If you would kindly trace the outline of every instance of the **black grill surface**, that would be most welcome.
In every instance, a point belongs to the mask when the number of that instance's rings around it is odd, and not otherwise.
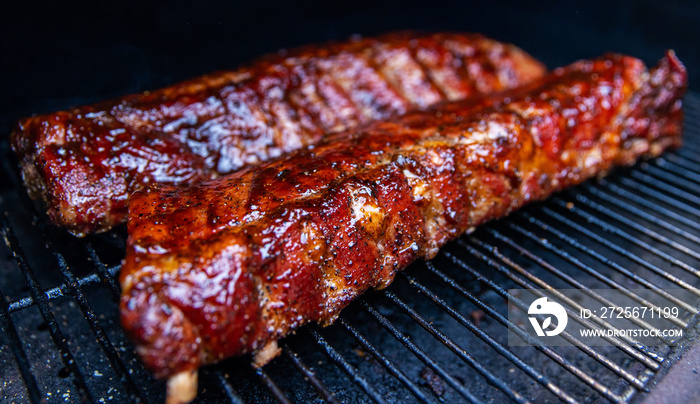
[[[692,93],[686,97],[685,145],[680,149],[562,193],[545,202],[531,205],[503,220],[492,222],[446,246],[435,260],[412,264],[387,290],[370,292],[348,307],[331,327],[306,326],[282,342],[283,354],[261,369],[252,369],[249,357],[235,358],[201,369],[198,403],[333,402],[626,402],[643,400],[653,386],[690,347],[697,333],[700,290],[700,94]],[[16,164],[5,139],[1,144],[3,174],[0,180],[0,295],[0,402],[164,402],[165,382],[156,380],[144,369],[120,327],[118,317],[119,286],[116,280],[124,250],[124,229],[79,240],[48,223],[41,207],[29,200],[18,176]],[[621,288],[632,293],[639,288],[686,289],[693,298],[664,297],[684,308],[676,326],[685,330],[684,339],[657,347],[638,346],[630,342],[618,347],[588,347],[507,346],[507,302],[511,288]]]

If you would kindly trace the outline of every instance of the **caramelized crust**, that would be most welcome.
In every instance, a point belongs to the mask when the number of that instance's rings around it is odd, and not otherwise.
[[[24,180],[33,198],[43,198],[52,221],[77,235],[106,230],[126,220],[128,197],[133,191],[151,183],[190,184],[273,158],[317,141],[326,133],[339,131],[446,100],[452,101],[512,88],[544,75],[545,67],[517,48],[476,35],[448,34],[421,35],[406,32],[319,46],[310,46],[263,58],[237,70],[215,73],[155,91],[21,120],[12,136],[12,145],[20,160]]]
[[[122,322],[146,364],[161,378],[238,354],[258,351],[306,322],[330,323],[349,302],[371,287],[384,288],[399,271],[418,258],[431,259],[446,242],[484,222],[505,215],[523,205],[603,173],[617,165],[631,165],[641,156],[654,156],[681,143],[681,98],[686,86],[686,71],[671,51],[651,73],[638,59],[614,54],[559,69],[529,86],[485,101],[451,103],[330,136],[314,146],[305,147],[270,162],[187,188],[162,185],[136,192],[131,199],[128,227],[130,235],[120,280],[123,290],[121,305]]]

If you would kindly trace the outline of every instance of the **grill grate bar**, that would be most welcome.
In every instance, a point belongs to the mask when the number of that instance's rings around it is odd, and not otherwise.
[[[676,155],[680,156],[685,160],[690,162],[696,164],[700,163],[700,146],[696,146],[685,143],[683,147],[675,151]]]
[[[672,247],[677,250],[695,258],[700,260],[700,253],[697,252],[667,237],[662,235],[648,227],[639,224],[586,197],[582,193],[578,193],[573,197],[580,202],[605,215],[654,239]],[[687,271],[696,276],[700,277],[700,271],[687,265],[686,264]],[[560,203],[561,199],[556,198],[553,200],[557,203]]]
[[[566,402],[575,403],[576,400],[551,381],[548,377],[539,372],[485,332],[475,325],[435,293],[425,286],[418,282],[416,278],[410,275],[403,273],[402,275],[414,288],[427,297],[461,324],[503,356],[533,379]],[[497,312],[480,300],[471,295],[467,298],[479,307],[484,307],[484,312],[488,313],[492,316],[501,316]],[[432,273],[437,271],[432,263],[426,261],[426,265]],[[507,322],[498,318],[498,321],[507,326]]]
[[[684,161],[691,165],[695,165],[700,164],[700,146],[696,146],[685,143],[682,147],[673,151],[673,153]]]
[[[700,148],[696,146],[693,146],[686,144],[683,147],[673,152],[676,154],[676,155],[689,162],[692,164],[700,164]]]
[[[378,403],[382,403],[386,402],[383,398],[360,373],[357,369],[347,362],[343,356],[333,348],[317,330],[311,328],[310,333],[325,354],[339,367],[346,372],[353,382],[364,390],[371,399]]]
[[[686,119],[684,123],[684,128],[686,133],[691,132],[697,132],[700,128],[700,126],[696,121],[700,120],[700,116],[696,113],[689,113],[687,110],[686,113],[687,117],[691,116],[695,116],[695,119]],[[684,136],[683,141],[683,146],[694,145],[692,146],[700,147],[700,145],[696,139],[692,136]]]
[[[686,116],[692,116],[696,119],[686,119],[684,123],[684,128],[687,132],[692,131],[694,132],[700,130],[700,126],[697,121],[700,120],[700,117],[698,113],[694,111],[686,111]],[[685,136],[683,140],[683,145],[692,145],[700,147],[700,145],[697,140],[689,136]]]
[[[323,382],[316,377],[315,372],[308,367],[288,345],[283,344],[282,347],[285,354],[291,361],[295,368],[305,376],[307,380],[316,390],[325,401],[334,404],[340,404],[340,403],[333,393],[327,388]]]
[[[94,267],[102,281],[107,284],[115,297],[119,298],[121,294],[121,289],[116,280],[116,276],[120,269],[120,265],[114,266],[111,270],[104,264],[91,244],[87,242],[86,247],[88,255],[94,264]]]
[[[630,338],[618,338],[605,336],[604,339],[614,345],[619,349],[641,362],[645,363],[648,367],[657,366],[659,365],[651,359],[661,362],[663,359],[652,353],[650,353],[640,344]],[[538,292],[541,296],[545,296],[541,291],[537,291],[533,285],[514,273],[504,266],[497,263],[493,260],[471,246],[467,244],[461,239],[457,241],[472,254],[523,287]],[[549,290],[561,300],[574,307],[579,305],[559,293],[551,290],[551,286],[533,276],[542,287]],[[472,237],[472,242],[491,252],[503,261],[504,256],[496,251],[495,248],[477,239]],[[575,315],[568,307],[566,310],[575,321],[591,329],[598,329],[598,326]],[[615,329],[615,328],[596,317],[592,317],[600,326]],[[512,266],[510,262],[504,261],[505,262]]]
[[[689,205],[671,198],[660,192],[652,189],[635,181],[629,180],[628,178],[621,177],[616,180],[617,182],[631,190],[642,193],[655,199],[670,205],[677,209],[681,210],[689,215],[693,217],[700,216],[700,210]]]
[[[700,141],[697,136],[700,131],[700,114],[696,113],[694,119],[686,120],[684,130],[684,134],[683,138],[682,147],[691,146],[696,148],[700,147]]]
[[[131,398],[139,402],[144,402],[141,392],[132,378],[123,361],[104,330],[97,316],[82,291],[81,287],[102,281],[107,283],[115,297],[120,298],[121,290],[117,284],[115,278],[120,269],[120,264],[109,268],[103,263],[90,243],[86,243],[85,247],[89,257],[93,260],[95,271],[86,276],[77,279],[70,269],[65,259],[47,236],[46,225],[45,221],[40,219],[34,205],[31,204],[33,222],[37,224],[43,236],[46,247],[54,256],[65,283],[46,291],[47,295],[54,289],[62,293],[53,293],[53,299],[69,293],[76,301],[95,336],[98,343],[105,354],[112,368],[131,394]],[[33,299],[27,298],[21,302],[29,305],[33,304]],[[26,193],[23,198],[27,198]]]
[[[696,185],[690,188],[691,192],[700,182],[700,173],[696,173],[681,166],[661,158],[654,161],[650,168],[657,168],[664,171],[666,174],[675,175],[685,178],[686,180],[694,182]]]
[[[700,238],[670,223],[633,206],[625,201],[602,191],[592,186],[589,185],[582,188],[597,197],[611,203],[615,206],[621,207],[628,212],[634,214],[636,217],[640,217],[656,225],[674,233],[681,237],[691,241],[700,246]],[[597,206],[601,206],[598,203]]]
[[[401,382],[418,398],[423,402],[430,403],[436,403],[436,401],[429,397],[414,383],[392,362],[385,356],[373,345],[354,327],[347,321],[343,318],[339,319],[339,324],[345,328],[363,347],[365,349],[386,368],[388,372],[398,379]]]
[[[569,210],[575,213],[600,227],[605,231],[619,236],[630,242],[635,244],[677,266],[696,276],[700,276],[697,270],[686,263],[654,247],[647,243],[642,241],[617,227],[605,222],[573,205]],[[657,267],[652,265],[646,266],[650,269],[653,267],[657,273],[659,275],[699,296],[700,296],[700,290],[692,285]],[[566,202],[558,198],[553,198],[553,202],[566,209]],[[610,240],[603,242],[610,245]],[[544,211],[550,211],[546,207]]]
[[[697,174],[700,174],[700,164],[695,163],[680,156],[674,152],[666,153],[657,159],[657,164],[659,164],[658,160],[668,162],[677,166],[682,167],[686,170],[690,171]]]
[[[592,388],[602,393],[613,401],[620,402],[619,397],[617,397],[606,387],[558,353],[529,335],[521,328],[487,305],[479,305],[482,309],[503,324],[506,325],[522,339],[547,356],[564,369]],[[498,285],[475,270],[459,258],[448,252],[442,253],[454,263],[472,275],[480,282],[488,286],[495,292],[501,296],[512,301],[523,310],[527,311],[527,305]],[[560,335],[579,349],[600,363],[611,369],[622,371],[621,368],[591,348],[582,344],[574,337],[564,330]],[[470,299],[471,294],[454,281],[433,267],[431,271],[438,276],[460,294]],[[659,365],[654,362],[649,362],[650,368],[657,369]]]
[[[686,193],[696,188],[698,184],[683,178],[679,175],[672,175],[662,168],[645,163],[639,165],[638,169],[646,174],[659,180],[668,185],[672,185],[680,191]],[[700,203],[700,198],[693,197],[693,201],[698,201],[695,203]],[[692,195],[689,192],[688,195]]]
[[[82,291],[64,258],[52,245],[48,239],[45,240],[47,247],[53,252],[70,293],[76,300],[83,314],[94,334],[99,344],[109,360],[110,364],[129,391],[133,393],[139,402],[144,401],[140,391],[129,374],[124,363],[107,335],[94,311]]]
[[[653,290],[659,295],[668,300],[682,307],[689,312],[696,315],[699,311],[694,307],[663,290],[656,285],[623,267],[617,263],[587,247],[553,227],[526,213],[521,214],[525,219],[565,241],[575,248],[591,256],[604,264],[621,273],[630,279],[647,288]],[[591,268],[569,254],[561,250],[554,247],[547,243],[556,253],[566,259],[573,264],[605,283],[613,287],[622,290],[627,290],[621,285]],[[537,241],[536,237],[532,239]]]
[[[7,305],[4,299],[0,299],[0,325],[3,333],[9,337],[10,347],[14,356],[27,390],[30,402],[35,403],[41,403],[42,399],[36,378],[32,372],[26,353],[23,348],[22,344],[14,324],[10,317],[10,313],[8,310]],[[1,289],[0,296],[5,296]]]
[[[541,258],[533,254],[527,249],[519,245],[503,234],[493,229],[487,229],[492,236],[515,249],[522,255],[528,258],[550,272],[561,278],[571,285],[599,301],[604,303],[609,307],[620,307],[606,298],[592,291],[571,276],[559,270]],[[542,240],[521,227],[509,222],[510,227],[534,241],[544,248],[570,260],[570,262],[587,272],[597,273],[601,278],[606,279],[592,268],[588,268],[579,261],[564,252],[553,246],[548,242]],[[654,309],[660,309],[659,307],[637,295],[611,280],[605,279],[611,283],[613,287],[617,286],[621,288],[620,292],[625,294],[629,297],[638,302]],[[658,329],[645,321],[635,317],[627,319],[645,329],[659,331]],[[680,320],[676,320],[678,325],[685,328],[687,324]],[[668,339],[662,339],[668,343],[672,341]]]
[[[68,292],[68,286],[64,284],[59,285],[40,292],[47,301],[53,300],[65,296]],[[11,313],[28,307],[34,304],[37,300],[32,295],[15,300],[8,305],[8,311]],[[100,282],[100,277],[94,273],[78,278],[77,282],[80,287]],[[116,265],[106,269],[109,274],[113,277],[119,272],[120,265]]]
[[[644,174],[636,170],[634,170],[629,172],[630,177],[645,184],[651,185],[656,188],[674,195],[679,198],[683,199],[697,206],[700,205],[700,197],[696,196],[651,176]]]
[[[423,350],[413,343],[408,335],[403,333],[384,316],[364,300],[360,300],[360,304],[378,323],[409,350],[420,360],[437,373],[460,394],[472,403],[481,403],[468,389],[453,377],[441,366],[436,362]]]
[[[46,235],[47,234],[44,222],[34,215],[33,220],[38,226],[40,231],[44,236],[44,241],[47,248],[53,255],[56,260],[64,281],[63,285],[67,291],[77,302],[83,314],[95,336],[100,346],[107,357],[110,364],[129,391],[133,394],[132,398],[136,398],[139,403],[144,401],[140,391],[129,374],[124,363],[103,328],[97,316],[83,293],[78,281],[70,269],[63,255],[59,253],[57,249]],[[91,246],[87,245],[86,247],[94,260],[96,268],[103,267],[101,272],[98,268],[98,276],[103,271],[107,273],[107,278],[112,279],[111,285],[117,286],[114,280]],[[118,297],[120,293],[118,287],[112,291]]]
[[[236,392],[231,385],[226,376],[220,370],[216,370],[213,372],[225,393],[231,404],[244,404],[243,400]]]
[[[457,345],[453,340],[432,325],[422,316],[391,291],[385,291],[384,295],[405,313],[443,344],[486,379],[488,383],[496,387],[503,392],[514,401],[521,403],[528,403],[528,400],[490,372],[478,361],[465,350]]]
[[[70,371],[73,376],[73,380],[83,401],[87,401],[94,402],[86,383],[85,379],[77,365],[76,361],[66,342],[66,339],[57,323],[49,304],[49,301],[44,294],[30,267],[5,214],[0,214],[0,225],[6,243],[12,252],[14,258],[25,278],[25,282],[29,287],[34,300],[36,301],[41,315],[48,325],[50,335],[59,352],[61,358],[64,364]]]
[[[658,275],[672,282],[681,287],[692,291],[694,287],[658,267],[623,248],[610,240],[604,238],[580,225],[573,222],[547,207],[543,207],[542,212],[562,222],[588,237],[622,255],[632,260]],[[638,282],[643,282],[639,276],[633,273],[632,277]],[[621,267],[616,265],[614,268],[621,272]],[[624,271],[625,275],[630,272]],[[633,239],[631,236],[627,235],[628,237]],[[592,217],[590,221],[594,221]]]
[[[46,236],[46,221],[39,218],[40,214],[26,193],[20,192],[20,197],[26,200],[26,204],[30,209],[34,223],[37,223],[43,235],[46,247],[53,254],[56,259],[64,281],[61,285],[42,291],[35,279],[37,291],[30,284],[31,295],[10,303],[8,309],[12,312],[31,306],[37,301],[42,315],[49,325],[54,343],[61,334],[56,323],[59,332],[55,338],[50,322],[46,320],[42,307],[43,303],[48,307],[48,301],[70,294],[76,300],[85,318],[88,322],[101,348],[106,355],[111,366],[131,393],[131,398],[139,402],[144,402],[141,393],[128,372],[124,363],[109,339],[94,311],[82,292],[81,287],[100,282],[102,279],[111,285],[116,285],[114,279],[120,268],[119,264],[108,269],[99,259],[91,246],[87,244],[88,251],[93,253],[91,258],[97,258],[97,273],[91,273],[83,277],[76,278],[70,270],[64,258]],[[82,375],[79,371],[74,359],[68,359],[73,364],[69,368],[76,378],[81,379],[87,396],[92,402],[93,400]],[[3,159],[5,171],[11,173],[10,178],[15,187],[21,187],[21,182],[15,171],[9,168],[9,159]],[[57,344],[60,352],[65,339],[61,338],[61,345]],[[120,290],[117,285],[116,295],[119,296]],[[30,268],[25,259],[25,264],[30,271]],[[38,388],[33,391],[38,394]],[[25,268],[21,268],[23,273]]]
[[[591,189],[595,189],[596,195],[604,193],[602,188],[619,196],[616,200],[624,199],[622,200],[631,200],[640,205],[652,211],[662,214],[667,217],[682,223],[686,226],[691,227],[697,230],[700,230],[700,223],[691,220],[686,216],[681,215],[671,210],[654,203],[650,202],[647,198],[643,198],[636,194],[626,190],[601,178],[598,182],[597,186],[591,186]]]
[[[685,159],[694,163],[700,163],[700,150],[692,150],[689,145],[685,145],[685,146],[673,152]]]
[[[689,145],[693,145],[700,146],[700,142],[692,136],[688,136],[688,135],[697,133],[700,128],[699,122],[693,122],[700,120],[700,114],[696,111],[691,111],[689,108],[684,111],[685,115],[684,126],[683,146]]]
[[[282,404],[291,404],[291,403],[284,393],[274,381],[264,370],[262,367],[254,369],[255,373],[272,394],[277,401]]]
[[[676,154],[680,156],[686,160],[696,164],[700,162],[700,146],[692,145],[688,144],[684,144],[684,146],[676,151]]]

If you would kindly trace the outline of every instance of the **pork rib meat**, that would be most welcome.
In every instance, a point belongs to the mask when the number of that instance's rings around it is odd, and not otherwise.
[[[367,289],[386,287],[398,272],[417,259],[430,259],[447,242],[489,220],[505,216],[517,208],[622,165],[630,165],[643,156],[653,156],[681,144],[682,98],[687,82],[685,69],[671,51],[650,72],[639,59],[613,54],[563,67],[529,85],[494,98],[443,104],[427,111],[415,112],[330,136],[317,144],[303,148],[266,163],[190,187],[154,186],[134,193],[129,210],[127,251],[120,278],[122,289],[121,320],[147,366],[160,378],[183,373],[230,356],[253,352],[268,352],[276,341],[307,322],[331,323],[345,306]]]

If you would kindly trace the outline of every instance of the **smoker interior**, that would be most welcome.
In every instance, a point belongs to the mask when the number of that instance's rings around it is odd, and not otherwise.
[[[690,93],[686,98],[685,144],[682,148],[577,187],[484,226],[446,246],[434,260],[412,264],[387,290],[369,292],[345,309],[338,320],[330,327],[306,326],[282,341],[282,354],[260,370],[250,367],[250,357],[235,358],[201,369],[198,402],[393,402],[628,402],[643,399],[646,392],[692,344],[697,332],[700,282],[700,94]],[[118,312],[119,287],[116,279],[125,244],[124,228],[80,240],[49,224],[41,207],[29,200],[18,176],[16,162],[4,138],[1,151],[0,228],[5,243],[0,244],[0,324],[0,381],[2,402],[164,402],[165,382],[155,379],[142,366],[119,325]],[[686,289],[691,297],[665,296],[684,308],[675,327],[685,329],[684,337],[655,347],[639,346],[630,341],[618,347],[588,347],[508,346],[507,299],[511,288],[623,288],[631,293],[640,288]]]
[[[670,380],[685,354],[700,349],[692,340],[697,336],[700,282],[700,93],[686,95],[685,146],[657,158],[594,180],[484,226],[446,246],[433,261],[414,263],[385,291],[371,291],[345,309],[331,327],[306,326],[282,341],[282,354],[260,370],[251,368],[250,357],[234,358],[200,369],[198,403],[339,402],[497,402],[642,402],[655,397],[657,382]],[[30,1],[5,4],[0,39],[5,95],[0,101],[0,275],[0,402],[132,402],[163,403],[166,385],[144,369],[119,324],[117,278],[126,236],[124,228],[79,240],[48,223],[42,207],[30,200],[19,178],[16,161],[7,143],[8,128],[22,116],[55,110],[158,87],[215,70],[230,68],[252,57],[278,48],[347,37],[356,31],[368,35],[399,29],[475,31],[517,44],[552,67],[612,50],[637,56],[651,64],[672,46],[690,70],[692,90],[699,91],[693,78],[700,65],[696,42],[698,6],[690,2],[614,1],[495,1],[474,3],[442,0],[419,5],[402,1],[313,2],[160,2],[143,0],[133,10],[119,2],[57,2],[49,6]],[[684,297],[667,296],[686,307],[675,327],[684,328],[684,338],[657,346],[584,347],[508,346],[507,302],[510,288],[551,288],[622,288],[629,291],[651,287],[686,290]],[[677,380],[671,383],[674,391],[695,387]]]

